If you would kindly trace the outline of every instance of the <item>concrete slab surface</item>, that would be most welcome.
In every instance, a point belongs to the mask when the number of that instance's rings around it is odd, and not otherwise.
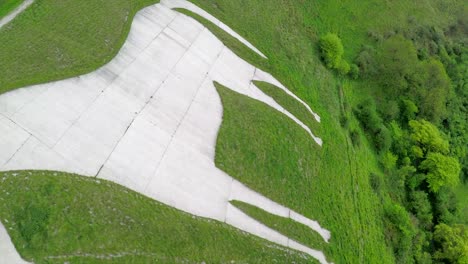
[[[321,139],[315,136],[310,129],[270,97],[252,84],[252,80],[266,81],[276,85],[309,109],[312,118],[319,120],[318,116],[302,101],[272,76],[250,65],[227,48],[210,32],[195,20],[169,9],[176,7],[187,8],[211,20],[255,51],[260,52],[245,40],[206,12],[186,1],[178,0],[164,0],[159,4],[150,6],[137,13],[127,40],[118,54],[111,62],[94,72],[81,76],[61,81],[22,88],[0,96],[0,171],[31,169],[63,171],[110,180],[164,203],[195,215],[219,220],[270,241],[302,251],[326,263],[322,253],[299,244],[256,221],[232,206],[229,201],[235,199],[254,205],[276,215],[289,218],[306,225],[320,234],[326,242],[330,239],[330,232],[321,227],[318,223],[283,206],[252,190],[217,168],[214,163],[216,140],[222,120],[223,107],[213,82],[216,81],[235,91],[261,101],[287,116],[306,131],[317,144],[322,145]]]
[[[195,13],[203,17],[216,25],[231,35],[236,38],[245,45],[264,58],[268,58],[253,45],[238,34],[228,26],[207,12],[195,5],[185,0],[161,0],[161,4],[166,6],[171,9],[177,8],[181,8],[186,9]]]

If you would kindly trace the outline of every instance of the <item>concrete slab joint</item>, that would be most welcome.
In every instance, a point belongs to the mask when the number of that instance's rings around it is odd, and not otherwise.
[[[185,8],[208,19],[257,53],[266,58],[259,50],[227,26],[200,8],[185,0],[162,0],[160,4],[153,5],[138,12],[134,19],[128,38],[116,57],[106,65],[94,72],[66,80],[22,88],[0,96],[0,171],[32,169],[63,171],[110,180],[166,204],[195,215],[218,220],[270,241],[308,254],[324,263],[328,263],[323,253],[300,244],[258,222],[230,204],[233,199],[254,205],[272,214],[290,219],[307,226],[329,241],[331,233],[316,222],[285,207],[252,190],[216,167],[214,161],[217,135],[222,121],[223,109],[220,98],[213,83],[218,82],[235,91],[260,101],[282,113],[306,131],[317,144],[321,145],[322,141],[308,127],[269,96],[253,85],[252,80],[259,80],[274,84],[307,108],[313,118],[320,122],[320,117],[307,105],[271,75],[256,68],[237,56],[201,24],[189,17],[175,12],[171,8]],[[12,251],[11,244],[4,239],[0,229],[0,256]]]

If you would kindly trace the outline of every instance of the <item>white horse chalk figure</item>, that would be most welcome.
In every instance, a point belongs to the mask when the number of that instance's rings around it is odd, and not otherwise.
[[[331,234],[317,223],[251,190],[216,167],[214,162],[216,138],[222,121],[222,103],[212,82],[216,81],[233,90],[263,102],[286,115],[307,131],[320,146],[322,141],[313,135],[309,128],[252,84],[252,80],[265,81],[276,85],[303,104],[319,122],[319,117],[304,103],[270,75],[245,62],[222,44],[213,34],[196,21],[170,9],[177,7],[186,8],[210,20],[262,56],[260,52],[224,24],[194,5],[184,0],[164,0],[159,4],[142,9],[135,17],[127,40],[117,56],[110,62],[95,72],[66,80],[19,89],[0,96],[0,171],[31,169],[63,171],[106,179],[127,187],[161,202],[195,215],[218,220],[268,240],[309,254],[323,263],[328,263],[322,252],[308,248],[269,228],[248,216],[230,204],[231,200],[243,201],[276,215],[289,218],[308,226],[317,232],[328,242]]]

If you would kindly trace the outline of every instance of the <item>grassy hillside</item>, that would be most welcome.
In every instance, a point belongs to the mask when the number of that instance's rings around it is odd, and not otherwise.
[[[157,0],[124,0],[108,1],[104,0],[88,1],[67,0],[63,1],[47,0],[36,0],[33,5],[18,16],[14,22],[0,29],[0,82],[0,94],[15,88],[67,78],[90,72],[105,64],[115,56],[126,39],[134,14],[143,7],[158,2]]]
[[[38,263],[203,263],[316,263],[311,258],[241,232],[225,224],[192,216],[152,200],[111,182],[62,173],[50,172],[32,172],[24,171],[0,173],[0,219],[8,230],[19,252],[25,259]]]
[[[320,223],[333,234],[329,245],[317,241],[315,235],[304,233],[302,228],[254,208],[238,204],[244,211],[270,226],[312,247],[323,248],[328,258],[336,263],[406,263],[430,261],[432,252],[437,261],[452,261],[439,253],[443,239],[432,240],[436,225],[460,223],[466,213],[466,189],[460,184],[455,191],[444,187],[438,194],[429,190],[426,177],[430,169],[419,167],[428,153],[413,154],[412,146],[425,147],[413,138],[407,121],[428,118],[423,113],[411,112],[411,102],[418,108],[431,109],[431,94],[420,88],[432,86],[444,99],[449,109],[440,111],[440,121],[432,121],[441,132],[441,140],[452,145],[443,155],[459,158],[466,175],[467,154],[466,67],[466,49],[453,44],[466,36],[466,25],[456,20],[468,12],[462,0],[394,1],[367,0],[363,1],[213,0],[191,0],[239,32],[270,58],[266,61],[205,20],[186,11],[205,25],[241,57],[271,73],[311,106],[323,119],[319,125],[302,108],[269,84],[257,83],[260,89],[269,94],[311,128],[313,132],[324,140],[323,148],[318,147],[302,129],[283,115],[261,103],[218,86],[224,106],[224,119],[218,140],[216,162],[219,167],[256,190]],[[254,238],[242,236],[218,223],[192,221],[190,217],[142,198],[135,194],[115,195],[115,189],[121,188],[110,184],[106,188],[83,180],[76,181],[68,176],[53,178],[47,172],[44,178],[24,176],[26,172],[21,172],[22,177],[9,177],[0,187],[9,189],[0,196],[13,202],[0,204],[9,218],[34,220],[31,230],[17,226],[12,235],[17,245],[30,245],[19,249],[25,257],[44,260],[47,255],[58,255],[84,249],[103,254],[119,252],[132,244],[138,252],[162,252],[162,256],[133,256],[121,258],[122,262],[182,261],[186,258],[194,261],[223,262],[230,258],[249,263],[302,261],[299,257],[268,250]],[[152,0],[80,1],[36,0],[35,4],[0,32],[0,93],[26,85],[61,79],[92,71],[112,58],[124,41],[132,17],[139,8],[158,1]],[[343,59],[361,66],[361,77],[355,80],[326,69],[320,58],[319,38],[328,32],[337,33],[345,46]],[[144,227],[134,226],[131,232],[116,222],[105,222],[125,215],[116,215],[119,210],[145,223]],[[92,214],[80,215],[95,207],[95,201],[101,201],[103,220],[93,229],[88,225],[96,220]],[[407,55],[388,72],[382,66],[399,54]],[[56,197],[79,200],[71,210]],[[38,206],[54,212],[54,217],[35,212]],[[104,249],[83,243],[88,239],[102,242]],[[191,239],[174,241],[173,234],[186,234]],[[25,189],[13,192],[16,185],[39,190],[32,194]],[[148,214],[159,220],[160,215],[169,216],[162,222],[147,218]],[[74,224],[75,230],[67,224],[60,230],[64,218]],[[374,73],[363,72],[364,66],[376,67]],[[202,250],[204,243],[214,244],[215,248]],[[164,247],[165,243],[180,246],[175,250]],[[201,231],[194,234],[187,230],[187,225]],[[85,262],[81,257],[69,257],[72,261]],[[112,232],[112,236],[101,237],[102,232]],[[61,192],[69,188],[75,196]],[[79,193],[90,193],[91,201]],[[439,82],[428,82],[434,75]],[[37,223],[46,218],[47,226]],[[70,236],[76,238],[62,245]],[[397,87],[405,93],[394,93]],[[452,80],[447,84],[445,74]],[[455,194],[460,200],[453,203]],[[453,204],[460,204],[460,212]],[[97,192],[104,196],[92,196]]]

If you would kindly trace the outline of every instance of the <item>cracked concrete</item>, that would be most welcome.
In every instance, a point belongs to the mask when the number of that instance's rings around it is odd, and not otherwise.
[[[307,126],[252,84],[252,80],[266,81],[276,85],[305,106],[311,112],[311,118],[320,119],[307,105],[269,74],[258,69],[244,61],[227,48],[210,32],[195,20],[169,9],[182,6],[213,21],[213,17],[189,2],[180,0],[164,0],[159,4],[142,9],[135,17],[127,40],[118,55],[106,65],[92,73],[61,81],[18,89],[0,96],[0,171],[32,169],[65,171],[110,180],[164,203],[195,215],[219,220],[268,240],[309,254],[323,263],[328,263],[322,252],[308,248],[265,226],[231,205],[229,201],[235,199],[254,205],[276,215],[289,218],[306,225],[320,234],[326,242],[330,239],[330,232],[323,228],[318,223],[251,190],[216,167],[214,162],[216,139],[222,119],[223,108],[213,83],[216,81],[233,90],[263,102],[289,117],[305,130],[318,145],[323,143]],[[218,20],[216,24],[261,55],[265,56],[244,39]]]

